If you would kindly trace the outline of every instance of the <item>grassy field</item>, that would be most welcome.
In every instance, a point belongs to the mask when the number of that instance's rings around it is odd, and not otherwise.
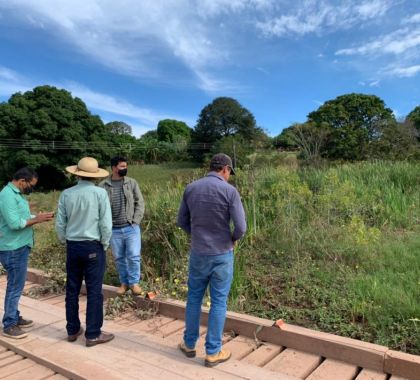
[[[420,163],[365,162],[318,169],[305,167],[299,168],[291,157],[273,158],[256,159],[231,181],[240,190],[247,213],[248,232],[237,248],[235,256],[235,274],[228,309],[274,319],[283,318],[286,322],[386,345],[395,349],[420,354]],[[185,299],[188,251],[188,238],[175,224],[177,211],[184,187],[190,181],[203,175],[206,171],[189,164],[175,165],[129,167],[129,174],[138,180],[146,201],[146,211],[142,226],[142,260],[143,286],[147,289],[156,289],[173,298]],[[63,282],[64,250],[56,241],[53,224],[36,226],[36,245],[32,258],[32,265],[46,269]],[[59,193],[54,192],[47,194],[32,194],[31,201],[37,210],[55,209]],[[106,283],[117,284],[116,272],[110,255],[106,277]]]

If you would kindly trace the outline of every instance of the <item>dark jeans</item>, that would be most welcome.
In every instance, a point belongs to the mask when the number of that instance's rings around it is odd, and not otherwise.
[[[14,325],[17,325],[19,317],[18,304],[25,284],[28,262],[28,258],[31,250],[29,246],[25,246],[16,250],[4,251],[0,251],[0,262],[7,272],[7,286],[4,304],[3,328],[6,329]]]
[[[66,306],[67,332],[69,336],[75,334],[80,330],[79,307],[79,295],[83,279],[85,280],[87,294],[86,327],[85,337],[88,339],[94,339],[100,335],[103,322],[103,303],[102,286],[106,263],[106,256],[102,244],[95,241],[67,241],[67,256],[66,267],[67,273],[66,296]]]

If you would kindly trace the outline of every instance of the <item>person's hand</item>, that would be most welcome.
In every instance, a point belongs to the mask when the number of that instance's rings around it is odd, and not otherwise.
[[[54,216],[54,212],[41,212],[37,214],[34,221],[37,223],[41,223],[53,220]]]

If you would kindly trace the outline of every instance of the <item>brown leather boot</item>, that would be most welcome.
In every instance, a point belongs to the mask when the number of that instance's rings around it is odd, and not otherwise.
[[[137,284],[133,284],[135,285],[131,285],[130,288],[133,294],[136,295],[141,295],[143,292],[142,288]]]
[[[118,295],[124,295],[127,290],[128,290],[128,286],[124,284],[121,284],[117,290],[118,291],[116,291]]]

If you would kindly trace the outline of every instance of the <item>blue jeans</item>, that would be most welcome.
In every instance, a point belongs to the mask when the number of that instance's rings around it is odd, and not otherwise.
[[[67,241],[67,257],[66,264],[67,276],[65,305],[66,303],[66,317],[67,323],[66,327],[68,335],[74,335],[80,330],[79,307],[79,295],[83,279],[85,279],[87,298],[86,321],[86,328],[85,337],[92,340],[101,334],[101,328],[103,324],[103,303],[102,286],[106,263],[106,256],[102,244],[96,241]]]
[[[0,262],[7,272],[7,286],[4,304],[4,313],[3,321],[4,330],[14,325],[17,325],[19,318],[18,304],[25,284],[27,272],[28,260],[31,248],[29,246],[25,246],[16,250],[4,251],[0,251]]]
[[[205,345],[207,355],[218,353],[221,349],[224,324],[226,319],[227,301],[233,277],[233,251],[229,251],[219,255],[200,255],[191,253],[189,263],[188,294],[185,318],[186,326],[184,333],[184,342],[188,348],[194,348],[196,344],[199,334],[201,307],[206,288],[209,286],[211,303],[208,321],[208,327]]]
[[[119,275],[120,284],[131,285],[138,284],[140,277],[140,273],[141,259],[140,255],[141,247],[141,234],[139,225],[135,224],[112,229],[112,235],[110,243],[117,270]]]

